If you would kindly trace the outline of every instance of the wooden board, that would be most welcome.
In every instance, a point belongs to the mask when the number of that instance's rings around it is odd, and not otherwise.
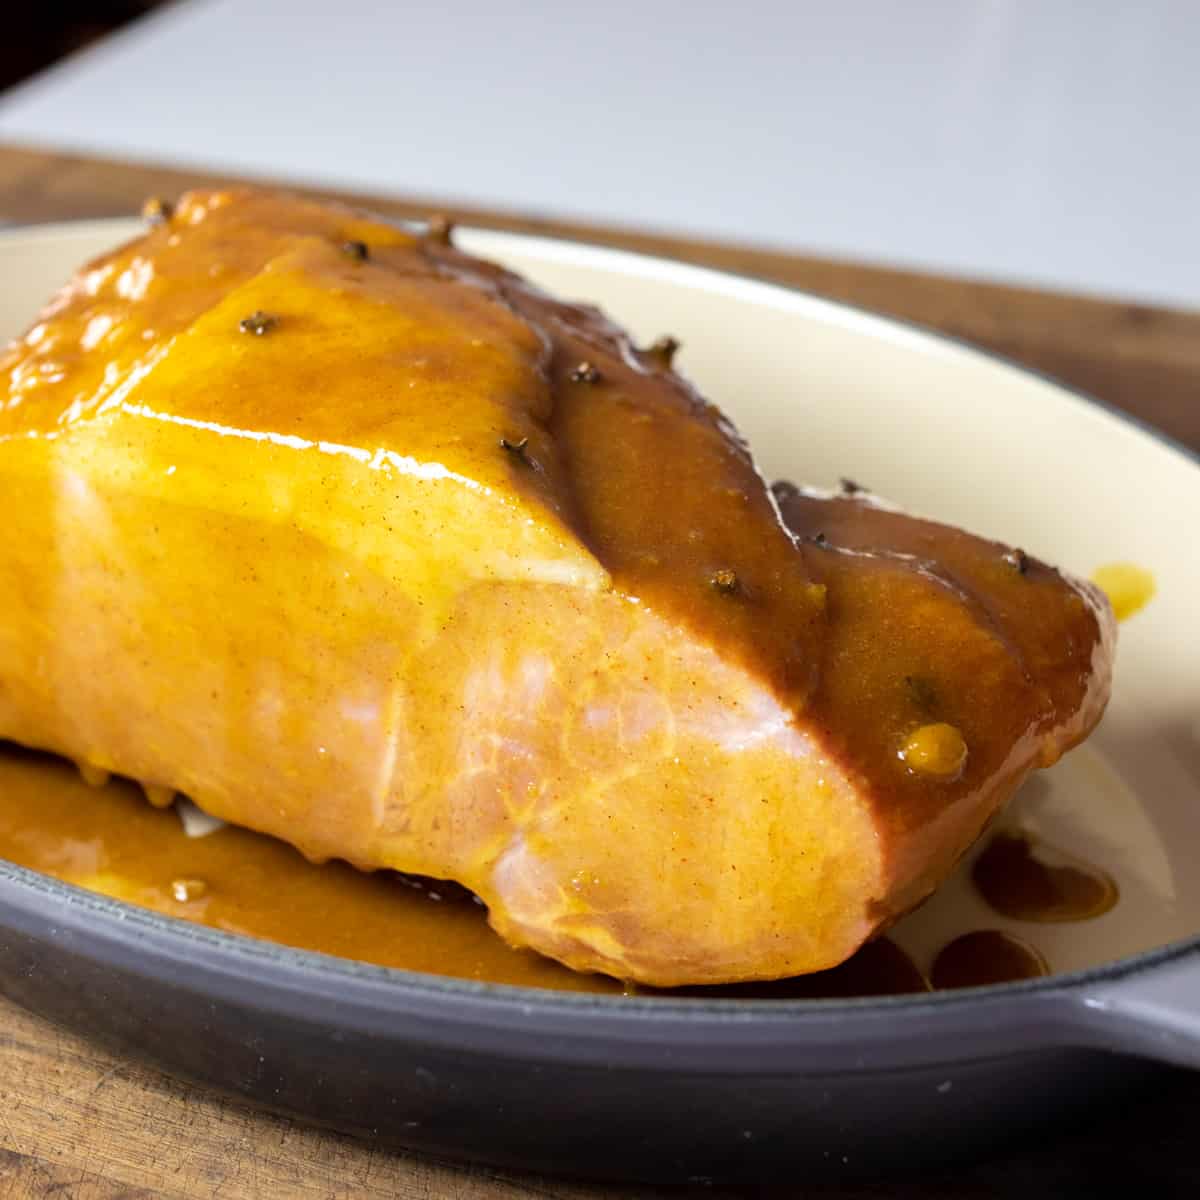
[[[119,1058],[0,999],[0,1197],[68,1196],[75,1200],[165,1197],[193,1200],[270,1200],[297,1197],[454,1197],[460,1200],[492,1200],[531,1195],[569,1200],[680,1194],[646,1189],[602,1187],[450,1165],[398,1154],[241,1107]],[[1131,412],[1200,451],[1200,314],[972,282],[726,245],[459,208],[431,198],[349,197],[377,210],[400,215],[443,213],[475,224],[568,236],[676,257],[780,281],[938,328],[1026,362]],[[1159,1197],[1196,1195],[1200,1181],[1193,1131],[1200,1122],[1200,1077],[1180,1074],[1152,1100],[1073,1135],[1008,1157],[947,1174],[844,1188],[803,1188],[811,1200],[901,1200],[908,1197],[1097,1196],[1116,1190]],[[134,213],[149,194],[173,195],[189,186],[213,183],[217,176],[0,146],[0,221],[31,222]],[[798,1195],[795,1184],[768,1189],[769,1194]]]

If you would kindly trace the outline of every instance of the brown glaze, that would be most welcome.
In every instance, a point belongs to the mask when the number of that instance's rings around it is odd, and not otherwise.
[[[1027,833],[999,832],[994,834],[972,867],[972,882],[996,914],[1013,919],[1043,922],[1063,922],[1087,920],[1103,915],[1117,903],[1119,895],[1116,883],[1106,872]]]
[[[1012,935],[996,930],[983,930],[957,937],[938,953],[931,971],[932,988],[939,990],[979,986],[1036,978],[1049,974],[1049,967],[1044,958],[1032,947]]]
[[[895,805],[897,815],[925,821],[945,798],[938,782],[897,768],[897,736],[938,720],[961,731],[970,753],[961,783],[985,780],[1021,737],[1050,727],[1085,703],[1101,631],[1087,610],[1087,599],[1055,570],[1022,552],[1019,568],[1004,545],[879,505],[861,492],[833,496],[781,482],[773,487],[786,524],[808,544],[807,557],[815,577],[827,586],[829,630],[816,705],[884,786],[903,791],[904,803]]]
[[[893,511],[856,486],[838,496],[779,482],[773,488],[786,523],[805,543],[810,567],[827,589],[827,632],[813,710],[828,735],[887,798],[879,814],[904,846],[904,834],[933,826],[947,805],[947,784],[937,774],[907,768],[904,749],[915,733],[946,726],[961,738],[966,751],[953,790],[959,796],[978,791],[1005,771],[1015,746],[1044,737],[1071,713],[1084,713],[1096,702],[1096,660],[1104,655],[1105,626],[1092,614],[1103,606],[1098,590],[1066,581],[1059,572],[1028,555],[950,527]],[[1047,742],[1039,753],[1045,766],[1063,746]],[[1073,743],[1089,726],[1079,721],[1066,743]]]
[[[540,988],[622,994],[622,984],[607,976],[574,972],[533,952],[511,948],[488,927],[483,906],[458,884],[384,872],[365,874],[338,862],[315,866],[281,841],[230,826],[201,838],[187,838],[175,813],[148,806],[136,786],[123,780],[88,785],[69,763],[0,744],[0,858],[156,911],[219,929],[331,955],[434,974]],[[867,944],[841,967],[816,974],[767,983],[670,990],[629,988],[627,994],[774,999],[870,996],[926,991],[929,985],[907,955],[886,937]]]
[[[459,253],[443,235],[422,237],[337,208],[250,191],[198,193],[156,211],[147,236],[88,266],[0,359],[0,511],[0,735],[141,781],[153,798],[182,791],[215,816],[288,840],[310,858],[454,879],[482,897],[500,934],[575,966],[662,986],[776,978],[835,966],[933,890],[1030,768],[1050,763],[1098,720],[1110,686],[1111,616],[1097,593],[1006,547],[883,510],[866,499],[768,490],[730,424],[673,371],[662,349],[642,351],[593,308],[557,302],[500,268]]]

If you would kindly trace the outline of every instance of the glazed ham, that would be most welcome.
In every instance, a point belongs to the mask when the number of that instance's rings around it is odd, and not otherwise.
[[[853,488],[838,497],[765,485],[729,423],[671,369],[669,342],[640,351],[594,309],[558,303],[501,269],[458,252],[438,229],[417,235],[337,207],[249,191],[190,194],[139,240],[86,267],[0,360],[7,389],[0,404],[0,736],[72,757],[88,774],[133,776],[158,803],[181,791],[214,816],[286,839],[310,857],[453,879],[476,892],[502,936],[581,969],[663,986],[783,977],[833,966],[934,889],[1025,775],[1088,735],[1108,699],[1114,621],[1100,594],[1009,548],[890,511]]]

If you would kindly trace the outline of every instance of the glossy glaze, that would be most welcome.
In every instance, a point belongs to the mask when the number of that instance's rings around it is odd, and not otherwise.
[[[828,622],[820,681],[813,704],[833,744],[842,745],[889,803],[880,811],[897,847],[928,855],[947,871],[949,847],[963,843],[944,834],[956,817],[969,827],[972,840],[996,807],[961,802],[991,791],[993,802],[1019,781],[1028,765],[1047,765],[1090,728],[1107,693],[1112,614],[1097,623],[1098,592],[1069,580],[1032,556],[949,527],[894,511],[859,489],[837,496],[780,482],[775,488],[785,522],[814,549],[809,559],[828,592]],[[966,752],[949,785],[935,773],[912,769],[903,759],[910,739],[931,728]],[[897,913],[916,897],[916,887],[900,894]]]
[[[140,779],[159,798],[181,789],[218,816],[288,839],[311,857],[455,878],[484,898],[500,933],[576,966],[663,985],[780,976],[832,966],[935,887],[1030,767],[1048,763],[1092,728],[1107,698],[1112,619],[1095,592],[995,544],[886,512],[860,499],[783,495],[786,523],[729,425],[672,372],[662,351],[640,352],[593,310],[553,302],[497,268],[346,211],[256,194],[193,195],[144,239],[89,267],[1,362],[10,384],[0,415],[0,500],[11,517],[0,582],[0,734]],[[914,770],[900,753],[917,728],[951,725],[966,747],[960,775]]]

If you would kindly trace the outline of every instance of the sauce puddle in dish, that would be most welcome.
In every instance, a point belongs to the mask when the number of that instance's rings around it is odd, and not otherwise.
[[[673,989],[632,988],[606,975],[578,973],[531,951],[509,947],[488,925],[482,904],[457,884],[381,872],[366,874],[338,861],[316,866],[282,841],[226,824],[203,836],[188,836],[176,812],[149,804],[138,786],[122,779],[87,782],[68,761],[0,743],[0,857],[76,885],[174,917],[307,950],[409,970],[512,985],[596,993],[760,999],[840,998],[918,993],[933,987],[959,987],[1030,977],[1053,968],[1038,948],[1022,944],[1037,934],[1019,937],[982,927],[961,932],[935,934],[935,956],[911,951],[911,930],[931,923],[923,909],[908,917],[894,933],[869,943],[837,969],[773,982]],[[1061,898],[1030,865],[1034,857],[1010,853],[1018,836],[1003,830],[986,841],[974,867],[988,862],[994,889],[999,870],[1008,871],[1007,893],[1031,922],[1060,921]],[[1104,872],[1073,859],[1071,868],[1106,883],[1105,904],[1075,918],[1103,915],[1116,901],[1116,886]]]

